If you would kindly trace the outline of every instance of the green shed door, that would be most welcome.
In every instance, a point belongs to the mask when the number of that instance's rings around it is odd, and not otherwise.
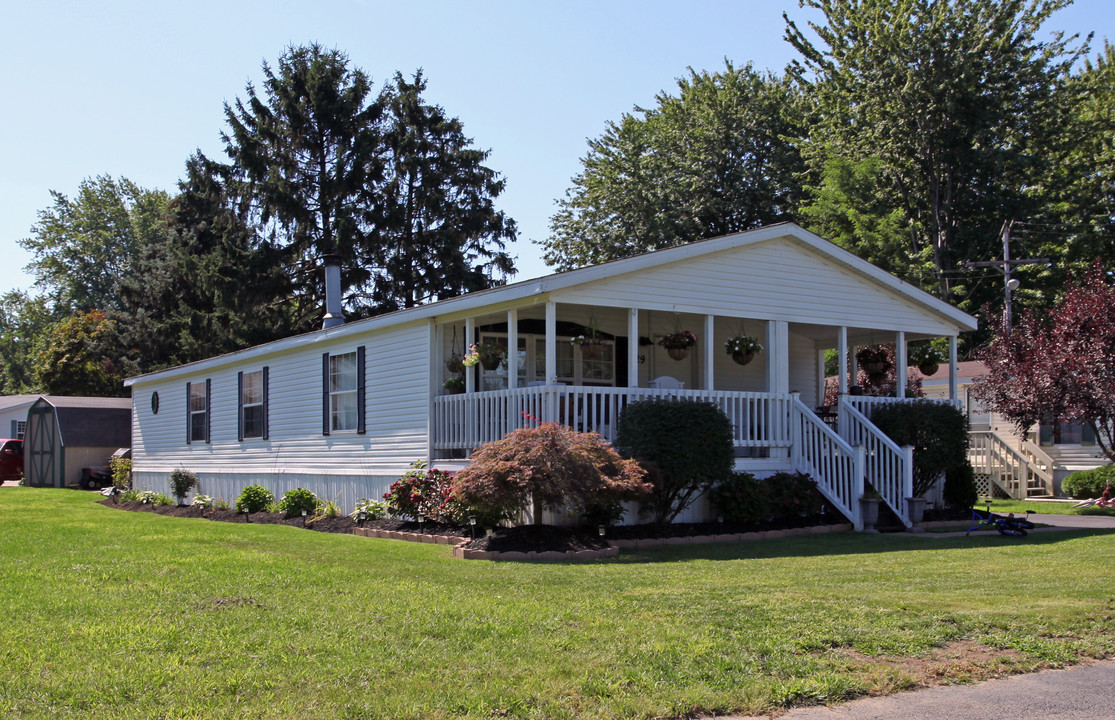
[[[57,487],[61,486],[58,470],[56,419],[51,405],[37,403],[29,410],[28,423],[25,434],[25,463],[29,471],[27,480],[29,485]]]

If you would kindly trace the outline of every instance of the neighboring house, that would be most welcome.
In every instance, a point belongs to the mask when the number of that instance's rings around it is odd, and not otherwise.
[[[112,453],[121,448],[129,447],[131,439],[131,400],[127,398],[113,398],[41,396],[34,401],[26,412],[27,424],[24,440],[24,473],[26,484],[41,487],[80,486],[83,466],[106,466]]]
[[[202,493],[232,498],[246,485],[260,482],[277,494],[301,486],[350,508],[359,497],[378,497],[417,459],[445,467],[463,467],[472,449],[536,419],[558,421],[614,438],[619,414],[629,401],[651,398],[690,398],[717,403],[733,421],[738,465],[761,476],[790,468],[811,472],[832,504],[859,524],[859,503],[865,480],[875,486],[899,517],[904,519],[911,471],[908,454],[885,439],[848,400],[840,405],[840,437],[813,413],[823,393],[824,351],[838,349],[845,378],[849,359],[859,346],[896,341],[904,359],[907,341],[949,337],[954,363],[957,334],[976,328],[975,319],[789,222],[496,288],[334,327],[127,380],[133,396],[133,467],[136,486],[166,489],[168,473],[181,466],[199,474]],[[467,370],[463,394],[448,394],[442,384],[453,376],[448,361],[477,341],[511,348],[509,368]],[[724,351],[725,340],[742,332],[760,337],[764,349],[749,364],[739,365]],[[677,329],[693,330],[699,341],[683,359],[674,359],[655,340]],[[606,342],[594,357],[570,340],[594,325]],[[327,323],[335,322],[338,292],[333,269]]]
[[[0,435],[5,438],[22,439],[24,434],[28,410],[35,401],[39,399],[42,395],[32,394],[0,396]]]
[[[981,491],[988,495],[995,492],[989,482],[1003,493],[1018,498],[1061,494],[1061,481],[1073,472],[1108,464],[1096,442],[1090,427],[1076,423],[1041,423],[1029,429],[1024,438],[1020,437],[1014,425],[999,414],[991,412],[971,395],[975,378],[986,375],[986,366],[980,360],[957,363],[957,395],[969,419],[971,430],[971,445],[970,458],[983,485]],[[927,397],[946,398],[951,378],[948,366],[942,366],[934,375],[922,377],[922,390]]]

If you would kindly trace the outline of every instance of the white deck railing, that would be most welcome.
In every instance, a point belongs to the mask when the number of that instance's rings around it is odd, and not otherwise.
[[[924,397],[914,398],[903,398],[856,395],[843,395],[839,398],[853,407],[865,416],[870,417],[872,408],[877,406],[905,402],[927,401],[944,403],[962,409],[962,401],[945,398],[928,398]]]
[[[996,485],[1014,499],[1026,499],[1031,489],[1039,490],[1045,494],[1052,494],[1053,480],[1053,460],[1032,443],[1026,443],[1020,450],[994,431],[971,431],[969,435],[969,459],[976,473],[985,474]]]
[[[810,474],[818,482],[818,488],[835,507],[851,519],[856,530],[863,530],[863,525],[859,502],[864,490],[864,479],[865,455],[862,448],[854,448],[829,427],[795,395],[791,416],[792,428],[791,463],[796,470]]]
[[[913,447],[900,447],[869,421],[868,417],[851,403],[846,401],[848,397],[841,397],[838,413],[838,428],[840,436],[851,445],[865,448],[865,474],[867,480],[906,527],[911,527],[906,498],[913,496]]]
[[[551,385],[443,396],[434,398],[434,449],[474,449],[487,442],[500,439],[510,431],[540,422],[554,421],[585,431],[597,432],[610,441],[615,441],[618,416],[629,403],[649,399],[666,401],[680,399],[710,402],[720,407],[733,423],[734,445],[741,447],[786,447],[790,445],[789,413],[792,396],[770,393],[694,390],[668,390],[645,388],[623,388]]]

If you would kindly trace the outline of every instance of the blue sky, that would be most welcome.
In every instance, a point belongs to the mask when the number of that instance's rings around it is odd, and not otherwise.
[[[188,3],[15,1],[7,0],[0,37],[0,291],[30,287],[34,279],[22,271],[30,258],[16,243],[29,235],[38,211],[50,206],[50,189],[72,195],[83,178],[104,174],[127,177],[143,186],[174,190],[187,156],[196,149],[220,158],[224,103],[242,95],[246,82],[261,80],[260,61],[274,62],[287,45],[315,42],[342,50],[379,85],[397,70],[410,74],[421,66],[429,83],[426,97],[459,118],[478,147],[491,150],[488,165],[508,178],[508,188],[497,204],[519,223],[521,240],[513,246],[522,279],[547,273],[535,241],[546,238],[555,200],[564,194],[586,150],[586,140],[601,135],[607,122],[638,105],[649,106],[657,92],[670,89],[687,68],[720,69],[724,60],[780,71],[795,55],[783,38],[783,10],[802,25],[813,16],[794,1],[739,0],[540,2],[322,0],[312,3],[202,0]],[[1115,4],[1107,0],[1079,0],[1053,17],[1047,29],[1094,34],[1093,49],[1115,38]]]

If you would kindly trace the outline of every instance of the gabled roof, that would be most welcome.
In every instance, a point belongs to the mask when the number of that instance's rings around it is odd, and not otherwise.
[[[0,412],[24,405],[29,406],[41,398],[45,399],[56,408],[65,407],[91,407],[114,408],[131,408],[131,402],[130,398],[112,398],[77,396],[66,396],[31,394],[23,395],[0,396]]]
[[[20,407],[22,405],[29,405],[41,397],[40,395],[31,394],[29,395],[20,395],[0,396],[0,412]]]
[[[45,404],[53,406],[59,435],[64,446],[69,447],[129,447],[131,440],[131,416],[132,402],[130,398],[103,398],[81,397],[44,396],[36,401],[36,405]]]
[[[779,238],[788,238],[809,248],[836,264],[946,320],[960,331],[977,329],[976,319],[927,293],[889,274],[849,252],[793,223],[787,222],[724,236],[692,242],[678,246],[528,280],[348,323],[325,330],[315,331],[197,362],[127,379],[124,386],[132,386],[137,380],[160,379],[203,370],[231,359],[246,359],[346,336],[455,313],[468,312],[503,303],[511,303],[600,280],[678,261],[747,246]]]

